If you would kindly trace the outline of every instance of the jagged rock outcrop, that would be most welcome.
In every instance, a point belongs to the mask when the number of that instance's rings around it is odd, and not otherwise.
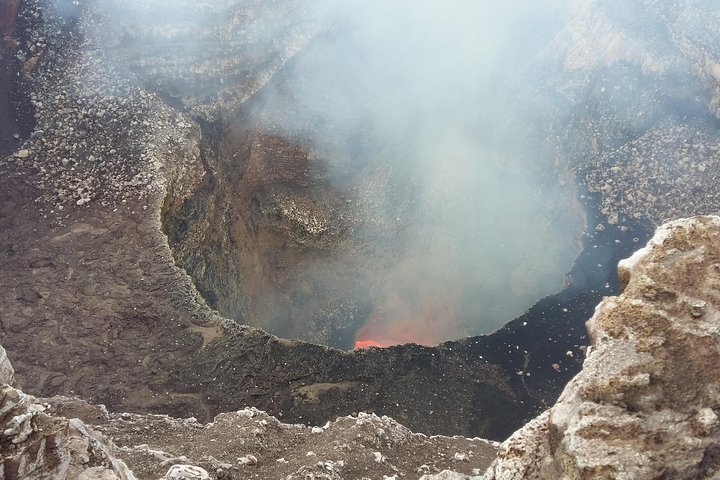
[[[362,413],[339,418],[320,427],[284,423],[262,411],[251,408],[219,415],[210,423],[202,424],[193,419],[177,419],[161,415],[111,414],[110,420],[95,425],[119,446],[117,453],[132,469],[139,478],[187,478],[238,479],[246,478],[289,479],[318,478],[379,478],[396,476],[414,478],[451,469],[468,476],[484,471],[495,456],[497,444],[476,438],[434,436],[430,437],[412,432],[391,418]]]
[[[132,480],[136,478],[123,462],[115,457],[112,443],[77,419],[70,419],[45,413],[46,407],[37,399],[14,388],[5,383],[6,377],[0,387],[0,479],[9,480]],[[9,362],[4,356],[4,364]]]
[[[113,443],[71,414],[80,413],[91,422],[109,418],[106,410],[74,399],[58,398],[52,400],[54,412],[49,412],[51,405],[10,386],[14,371],[4,348],[0,345],[0,477],[4,480],[132,480],[136,478],[124,462],[116,457]],[[64,410],[66,404],[70,407],[59,415],[55,412]]]
[[[161,480],[210,480],[210,477],[207,471],[197,466],[185,464],[178,464],[172,466],[162,478]]]
[[[647,246],[619,265],[619,273],[626,286],[621,296],[607,298],[598,306],[595,314],[587,323],[592,345],[582,371],[568,385],[555,405],[515,434],[501,446],[498,457],[485,478],[496,480],[544,479],[679,479],[716,478],[720,471],[720,378],[717,373],[720,365],[720,216],[703,216],[668,222],[660,228]]]
[[[75,418],[72,422],[85,424],[113,441],[112,455],[126,464],[138,478],[190,479],[295,478],[372,478],[396,475],[414,477],[438,474],[444,470],[462,472],[456,475],[474,475],[485,470],[495,457],[498,443],[477,438],[431,436],[415,433],[391,418],[363,413],[338,418],[320,427],[286,423],[253,407],[217,415],[212,422],[203,424],[192,418],[179,419],[168,416],[127,413],[109,413],[104,406],[90,404],[78,398],[57,396],[37,400],[47,418]]]

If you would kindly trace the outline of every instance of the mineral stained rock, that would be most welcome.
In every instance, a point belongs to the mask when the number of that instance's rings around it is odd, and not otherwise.
[[[581,371],[568,385],[555,405],[516,433],[501,446],[498,458],[486,475],[487,480],[542,479],[667,479],[716,478],[720,471],[720,432],[717,413],[720,407],[720,381],[717,373],[720,366],[720,216],[702,216],[670,222],[660,227],[647,246],[619,265],[620,279],[627,285],[621,296],[605,298],[587,324],[593,345]]]

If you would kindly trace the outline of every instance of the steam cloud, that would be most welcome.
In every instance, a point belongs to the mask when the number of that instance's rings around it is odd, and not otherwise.
[[[567,3],[561,0],[451,0],[347,0],[294,5],[303,16],[317,18],[322,25],[320,32],[278,75],[281,79],[266,85],[254,118],[258,124],[289,137],[298,138],[312,151],[312,159],[326,166],[331,184],[368,217],[353,233],[358,242],[373,241],[396,252],[394,264],[374,280],[371,293],[374,309],[357,338],[387,344],[409,341],[431,344],[469,334],[489,333],[525,310],[540,298],[559,290],[579,250],[579,235],[584,226],[571,187],[564,187],[544,138],[546,133],[540,119],[545,105],[536,99],[532,63],[563,25]],[[176,16],[198,25],[198,7],[191,1],[148,2],[137,0],[123,3],[112,15],[134,16],[146,24]],[[263,19],[250,26],[243,35],[270,42],[285,25],[274,26],[272,20]],[[358,171],[384,179],[376,184],[357,185]],[[281,2],[267,2],[275,10]],[[208,21],[219,20],[206,12]],[[189,53],[202,56],[200,48]]]
[[[282,89],[265,91],[267,103],[259,119],[314,146],[329,166],[339,189],[349,172],[367,167],[380,156],[393,165],[395,190],[410,191],[415,204],[406,208],[382,186],[355,195],[382,199],[382,207],[372,212],[402,225],[397,234],[386,240],[405,252],[385,276],[376,280],[373,312],[358,338],[388,344],[412,341],[433,344],[465,334],[486,333],[496,329],[542,297],[559,290],[578,251],[577,236],[584,225],[574,206],[573,191],[561,188],[538,121],[541,105],[533,100],[532,62],[561,26],[564,13],[561,2],[515,2],[458,0],[447,2],[411,1],[348,1],[324,11],[326,28],[286,71]]]

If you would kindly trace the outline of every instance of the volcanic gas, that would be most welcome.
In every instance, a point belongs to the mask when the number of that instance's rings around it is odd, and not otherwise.
[[[534,38],[517,41],[518,18],[530,21],[512,9],[462,1],[467,9],[441,9],[433,2],[422,1],[409,10],[391,5],[346,10],[341,7],[324,10],[319,30],[251,97],[221,122],[204,124],[203,133],[208,174],[206,186],[181,204],[167,207],[164,224],[179,263],[191,274],[207,302],[224,315],[279,335],[346,348],[372,340],[380,346],[411,342],[430,345],[455,338],[494,331],[545,296],[560,290],[579,250],[585,220],[576,198],[571,175],[556,164],[553,150],[548,149],[542,116],[549,106],[533,97],[530,80],[517,76],[517,65],[528,64],[543,43]]]

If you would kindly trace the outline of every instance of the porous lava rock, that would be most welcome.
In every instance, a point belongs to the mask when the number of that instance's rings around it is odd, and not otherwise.
[[[169,478],[181,478],[173,475],[187,474],[189,478],[236,479],[246,478],[289,479],[316,478],[381,478],[395,475],[414,478],[451,469],[469,476],[485,471],[495,457],[497,444],[476,438],[432,436],[414,433],[391,418],[363,413],[341,417],[320,427],[284,423],[260,410],[250,408],[220,414],[211,422],[202,424],[193,419],[177,419],[162,415],[111,414],[110,419],[95,426],[119,445],[118,454],[139,478],[159,478],[164,474]],[[192,476],[193,466],[197,476]],[[208,477],[201,477],[205,471]]]
[[[619,273],[626,286],[622,295],[605,298],[587,324],[592,344],[582,370],[567,386],[555,405],[517,432],[501,446],[498,458],[485,477],[489,480],[540,479],[669,479],[716,478],[720,470],[718,410],[720,406],[720,381],[717,373],[720,366],[720,216],[702,216],[670,222],[659,228],[649,244],[619,265]]]

